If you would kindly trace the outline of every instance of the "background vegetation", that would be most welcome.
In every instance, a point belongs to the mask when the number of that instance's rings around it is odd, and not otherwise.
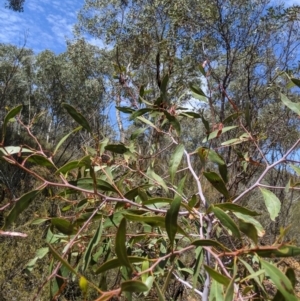
[[[67,42],[67,51],[58,55],[48,50],[35,54],[25,47],[0,44],[0,94],[2,129],[0,152],[0,215],[1,219],[0,242],[0,300],[9,300],[137,300],[298,300],[297,262],[284,259],[300,254],[299,243],[299,122],[300,108],[297,102],[300,84],[299,75],[299,6],[285,8],[265,0],[251,1],[174,1],[158,0],[154,1],[86,0],[75,27],[76,40]],[[100,38],[104,46],[100,49],[87,43],[86,36]],[[23,1],[9,1],[8,6],[15,10],[22,10]],[[289,266],[285,270],[281,269],[283,263]]]

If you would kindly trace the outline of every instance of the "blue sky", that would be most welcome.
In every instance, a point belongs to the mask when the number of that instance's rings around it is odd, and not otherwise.
[[[0,36],[0,43],[10,43],[19,46],[23,46],[25,39],[27,47],[33,49],[36,53],[46,49],[49,49],[57,53],[63,52],[66,48],[65,44],[66,38],[72,39],[73,37],[72,31],[73,26],[76,22],[76,17],[78,10],[84,5],[84,0],[25,0],[24,12],[22,13],[13,12],[12,10],[5,9],[5,4],[6,0],[0,0],[0,23],[1,27]],[[283,2],[285,2],[286,6],[291,5],[294,3],[300,5],[300,0],[288,0]],[[100,41],[93,39],[89,39],[89,43],[101,45]]]

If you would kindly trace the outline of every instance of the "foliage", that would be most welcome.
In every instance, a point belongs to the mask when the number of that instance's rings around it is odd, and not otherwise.
[[[2,235],[19,235],[9,230],[18,217],[39,194],[51,189],[51,200],[59,204],[60,212],[54,216],[44,215],[32,220],[34,225],[47,225],[46,246],[39,250],[26,268],[30,273],[37,260],[49,253],[50,275],[37,290],[36,299],[46,284],[50,283],[50,294],[51,300],[62,294],[68,277],[77,277],[83,297],[99,295],[93,300],[106,300],[118,295],[123,295],[130,300],[134,300],[141,294],[164,300],[178,297],[177,293],[170,290],[169,285],[175,281],[191,289],[204,300],[212,300],[223,296],[224,300],[242,299],[251,296],[265,300],[272,294],[265,285],[265,280],[268,276],[276,287],[279,295],[286,300],[298,300],[294,291],[294,274],[290,272],[285,275],[273,264],[263,258],[284,257],[300,255],[300,248],[283,241],[287,230],[282,228],[279,237],[273,245],[261,246],[258,242],[265,232],[258,220],[259,213],[239,204],[242,198],[259,188],[272,221],[280,214],[281,203],[272,191],[280,187],[263,184],[268,173],[282,164],[290,164],[297,171],[294,160],[290,161],[291,154],[298,150],[298,139],[281,158],[270,164],[265,160],[261,173],[255,182],[238,195],[230,195],[226,184],[231,175],[217,149],[199,148],[194,152],[187,151],[180,137],[181,120],[190,113],[171,104],[162,106],[160,98],[164,101],[165,94],[163,90],[161,95],[143,108],[130,112],[131,118],[145,123],[146,131],[152,128],[170,142],[163,151],[169,154],[169,169],[161,173],[155,168],[160,152],[146,154],[141,152],[135,135],[127,144],[113,144],[106,138],[99,142],[95,139],[93,147],[86,148],[83,156],[60,167],[54,163],[55,154],[47,154],[32,133],[30,126],[23,126],[35,141],[38,147],[1,146],[1,160],[17,166],[40,182],[35,188],[4,206],[12,209],[6,214]],[[64,108],[83,129],[92,130],[87,120],[74,108],[69,105]],[[247,133],[246,143],[254,144],[261,153],[259,142],[245,127],[242,115],[237,115],[236,126]],[[206,178],[215,191],[215,195],[223,195],[225,201],[211,203],[210,198],[202,189]],[[3,131],[12,118],[20,119],[20,110],[18,106],[9,112],[2,125]],[[56,176],[50,180],[37,171],[37,167],[48,170]],[[210,162],[219,166],[219,172],[204,168]],[[199,175],[195,170],[200,161],[203,167]],[[93,274],[102,276],[98,285]],[[152,115],[151,121],[141,117],[146,114]],[[287,189],[298,190],[297,186],[291,184]],[[190,183],[185,182],[190,175]],[[107,161],[105,156],[113,158]]]
[[[3,293],[12,291],[25,274],[36,280],[39,270],[43,280],[35,281],[33,299],[113,300],[119,296],[124,300],[147,298],[158,300],[176,300],[192,296],[199,300],[297,300],[295,285],[296,277],[292,268],[282,271],[280,266],[285,257],[298,256],[300,251],[291,238],[300,239],[294,226],[299,220],[298,188],[299,164],[299,67],[295,63],[299,38],[297,15],[299,7],[271,6],[268,0],[250,1],[205,1],[159,0],[151,1],[87,0],[78,17],[77,40],[67,43],[67,52],[58,55],[46,50],[35,56],[30,50],[1,44],[1,72],[0,76],[2,133],[0,146],[1,226],[0,234],[5,243],[3,253],[11,248],[13,242],[24,240],[31,244],[30,255],[24,264],[20,252],[16,253],[17,263],[22,265],[22,272],[16,273],[11,261],[0,263],[5,267],[0,278],[10,280],[0,282]],[[109,49],[100,49],[87,43],[81,35],[89,34],[105,43]],[[119,137],[114,133],[116,127],[108,123],[108,108],[115,105]],[[33,288],[26,282],[20,286],[25,291]],[[45,276],[46,267],[50,267],[49,275]]]

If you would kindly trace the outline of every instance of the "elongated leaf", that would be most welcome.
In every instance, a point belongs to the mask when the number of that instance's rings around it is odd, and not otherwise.
[[[90,241],[85,251],[83,258],[83,262],[82,267],[83,265],[83,271],[86,271],[92,257],[92,253],[93,249],[97,246],[100,240],[102,234],[103,226],[102,221],[101,221],[93,237]]]
[[[166,74],[163,78],[162,82],[161,83],[160,89],[162,93],[162,95],[164,95],[165,96],[167,91],[167,87],[169,80],[169,74]]]
[[[131,221],[140,222],[148,224],[153,227],[161,227],[165,228],[165,217],[161,216],[143,216],[132,214],[125,213],[123,214],[125,218]]]
[[[290,164],[289,166],[296,172],[299,177],[300,174],[300,167]]]
[[[130,139],[130,140],[134,140],[140,135],[144,133],[147,129],[147,127],[143,127],[145,128],[140,128],[136,130],[131,134]]]
[[[74,120],[85,129],[89,132],[91,133],[92,131],[90,126],[88,122],[83,115],[79,112],[72,106],[66,103],[62,103],[62,105],[67,111]]]
[[[290,281],[293,287],[295,287],[297,280],[294,270],[292,268],[288,268],[285,274]],[[277,292],[275,296],[272,301],[284,301],[286,300],[279,290],[277,290]]]
[[[124,196],[125,198],[130,200],[134,200],[135,197],[139,195],[140,190],[149,188],[150,187],[152,186],[147,184],[146,185],[142,185],[134,188],[127,192],[126,193]]]
[[[240,233],[238,228],[236,224],[229,215],[227,215],[224,211],[217,207],[213,207],[212,210],[212,211],[215,215],[220,221],[222,225],[231,231],[233,235],[239,238],[240,238]]]
[[[210,301],[219,301],[223,300],[223,292],[222,285],[220,283],[213,279],[212,282],[210,291],[209,300]]]
[[[217,248],[224,250],[229,251],[229,249],[225,247],[225,246],[218,242],[213,240],[205,239],[199,239],[201,240],[196,240],[191,243],[191,245],[200,246],[209,246]]]
[[[2,129],[2,145],[3,143],[5,138],[7,125],[11,119],[15,117],[15,116],[19,114],[22,109],[23,106],[21,105],[19,105],[10,110],[6,115],[3,122]]]
[[[199,88],[196,84],[190,83],[189,86],[192,92],[193,92],[198,95],[202,96],[207,97],[204,92],[203,92],[201,88]]]
[[[154,280],[154,286],[155,286],[158,297],[158,301],[165,301],[164,295],[161,290],[157,282]]]
[[[35,264],[38,259],[42,259],[44,256],[48,254],[49,250],[49,248],[47,247],[43,247],[45,248],[41,248],[36,251],[35,258],[29,261],[26,266],[25,269],[30,272],[33,270]]]
[[[92,191],[94,191],[94,183],[92,178],[82,178],[75,181],[70,181],[69,183],[80,188]],[[109,191],[118,193],[118,192],[112,185],[105,181],[100,179],[97,179],[96,188],[97,189],[105,191]]]
[[[296,103],[289,100],[284,94],[280,94],[281,98],[281,100],[286,106],[297,114],[300,115],[300,103]]]
[[[178,227],[177,224],[177,220],[181,202],[181,199],[179,199],[175,198],[171,204],[170,208],[167,212],[165,220],[165,227],[170,241],[171,249],[173,249],[175,236],[177,232]]]
[[[115,245],[115,251],[119,261],[120,261],[121,264],[127,267],[131,270],[133,270],[133,268],[129,260],[127,255],[126,240],[126,220],[124,217],[121,221],[116,234]]]
[[[137,118],[138,117],[150,112],[154,111],[154,109],[152,108],[144,108],[137,110],[132,113],[129,119],[129,120],[133,120]]]
[[[186,112],[182,112],[178,115],[181,116],[183,116],[191,118],[201,118],[201,115],[199,113],[188,111],[184,111]]]
[[[28,208],[31,203],[35,198],[41,191],[42,190],[34,190],[25,194],[21,197],[19,199],[15,204],[11,211],[9,213],[5,220],[5,222],[4,229],[5,229],[10,225],[15,222],[17,218],[22,212]]]
[[[75,169],[76,168],[84,166],[84,165],[79,166],[79,161],[77,160],[75,161],[71,161],[67,163],[61,167],[56,171],[57,174],[61,173],[64,174],[71,170]]]
[[[225,184],[218,174],[214,172],[203,172],[203,174],[208,181],[212,184],[214,188],[224,195],[226,199],[229,199],[230,197],[229,193],[225,185]]]
[[[258,239],[258,235],[257,230],[253,224],[242,221],[244,220],[239,220],[239,227],[240,231],[247,235],[249,238],[253,240],[256,245],[257,245]]]
[[[71,235],[76,233],[76,230],[74,229],[74,225],[68,220],[61,218],[52,218],[51,221],[52,225],[58,230],[62,233],[66,235]]]
[[[55,167],[48,159],[43,156],[39,155],[33,155],[29,157],[27,161],[30,162],[32,162],[38,165],[42,166],[55,168]]]
[[[127,114],[131,114],[131,113],[135,112],[134,109],[133,109],[130,107],[122,107],[116,106],[116,109],[123,113]]]
[[[204,143],[219,136],[220,135],[219,130],[216,130],[212,132],[212,134],[211,132],[207,138],[204,138],[202,142]],[[222,134],[237,127],[238,126],[227,126],[229,127],[225,127],[221,130],[221,134]]]
[[[114,258],[104,262],[95,272],[97,274],[99,274],[108,271],[108,270],[117,268],[122,266],[122,264],[118,258]],[[128,259],[130,263],[143,263],[146,259],[147,258],[132,256],[128,256]]]
[[[268,190],[260,187],[260,190],[263,196],[265,203],[265,204],[270,215],[271,220],[275,221],[275,219],[278,215],[280,211],[281,207],[281,203],[280,201],[275,194]]]
[[[239,257],[238,260],[245,266],[248,271],[250,275],[255,275],[255,276],[252,277],[257,284],[264,293],[266,294],[266,292],[263,285],[262,284],[258,276],[256,276],[255,273],[254,269],[252,268],[250,264],[247,263],[247,262],[243,260]]]
[[[292,283],[290,281],[287,277],[287,276],[282,273],[279,269],[272,264],[262,259],[260,259],[261,264],[264,269],[275,285],[282,295],[284,296],[285,300],[292,301],[297,301],[298,299],[295,294]]]
[[[241,112],[236,112],[230,115],[224,119],[223,124],[225,124],[230,123],[234,121],[240,116],[244,113]]]
[[[175,175],[179,165],[180,165],[184,151],[184,146],[181,144],[179,144],[176,148],[172,155],[170,159],[170,164],[169,171],[171,178],[172,183],[174,180]]]
[[[179,122],[175,116],[170,114],[169,112],[165,111],[164,112],[164,113],[167,119],[171,125],[172,125],[176,132],[179,137],[181,133],[181,127]]]
[[[58,150],[63,143],[74,133],[82,129],[82,126],[78,127],[73,130],[62,138],[61,139],[56,146],[54,150],[53,155],[55,155]]]
[[[33,153],[33,151],[27,148],[25,148],[17,146],[6,146],[4,147],[0,147],[0,151],[5,155],[10,155],[22,153]]]
[[[233,214],[240,219],[247,223],[250,223],[254,225],[257,231],[257,233],[259,237],[263,237],[265,233],[265,231],[260,223],[255,219],[251,216],[244,214],[243,214],[239,212],[234,212],[233,210]]]
[[[121,283],[121,291],[124,292],[134,292],[138,293],[140,292],[144,292],[148,291],[148,286],[142,282],[141,281],[133,280],[128,280],[130,281],[125,281]]]
[[[228,286],[230,282],[230,279],[227,277],[223,275],[206,265],[204,265],[204,267],[205,269],[212,278],[219,283],[225,286]]]
[[[214,206],[219,208],[225,211],[225,210],[242,213],[243,214],[252,216],[256,216],[260,215],[260,214],[254,211],[248,209],[239,205],[231,203],[227,202],[229,203],[224,203],[214,204]],[[210,212],[210,208],[209,207],[208,212]]]
[[[113,152],[113,153],[122,154],[123,154],[130,150],[123,144],[111,144],[106,146],[105,145],[105,150]]]
[[[145,297],[146,296],[149,294],[149,293],[153,285],[153,283],[155,278],[154,276],[151,276],[147,277],[148,278],[144,281],[142,282],[145,283],[147,285],[148,289],[147,291],[143,293]]]
[[[163,188],[167,193],[168,189],[168,188],[165,182],[160,176],[155,173],[153,169],[149,168],[147,171],[147,175],[156,183],[163,187]]]
[[[58,252],[48,243],[48,246],[50,251],[55,259],[56,259],[62,263],[64,267],[68,269],[68,270],[76,275],[78,275],[78,273],[66,260],[62,258]]]

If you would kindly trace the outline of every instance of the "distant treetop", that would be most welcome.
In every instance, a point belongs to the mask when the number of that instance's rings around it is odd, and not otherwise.
[[[13,11],[22,12],[23,12],[24,8],[23,7],[25,0],[8,0],[6,4],[6,7],[13,10]]]

